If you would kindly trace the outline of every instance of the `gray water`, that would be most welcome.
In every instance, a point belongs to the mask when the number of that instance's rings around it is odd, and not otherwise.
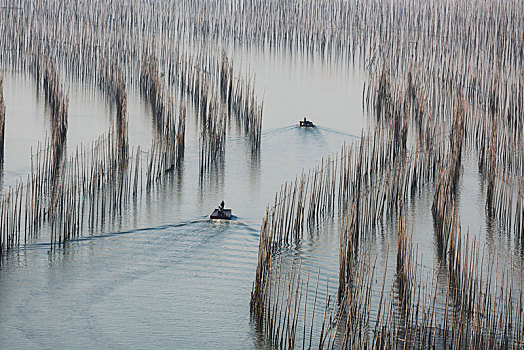
[[[365,75],[358,70],[342,64],[328,64],[319,60],[304,62],[286,56],[261,52],[250,55],[250,68],[256,75],[256,92],[264,101],[263,133],[260,156],[254,158],[245,140],[233,132],[228,135],[224,165],[215,174],[198,181],[198,132],[192,115],[188,116],[187,143],[184,164],[179,174],[133,204],[122,215],[93,232],[71,242],[63,249],[50,250],[48,236],[44,235],[4,256],[0,268],[0,341],[2,348],[105,348],[128,349],[161,348],[214,348],[235,349],[267,347],[249,316],[250,293],[257,263],[258,233],[267,204],[272,201],[281,184],[318,165],[321,159],[339,150],[343,144],[355,141],[365,125],[361,96]],[[30,156],[49,133],[49,115],[32,79],[18,71],[5,76],[4,89],[6,108],[6,152],[3,177],[4,187],[14,184],[30,172]],[[101,93],[73,82],[66,85],[69,92],[69,123],[66,151],[70,154],[79,146],[89,144],[111,127],[114,118]],[[137,91],[127,92],[130,148],[140,145],[147,150],[153,136],[152,122],[148,107]],[[300,254],[315,261],[314,265],[334,271],[338,263],[336,252],[338,238],[305,248]],[[206,217],[222,199],[237,217],[232,222],[211,222]],[[306,116],[319,126],[310,130],[297,127],[296,122]]]

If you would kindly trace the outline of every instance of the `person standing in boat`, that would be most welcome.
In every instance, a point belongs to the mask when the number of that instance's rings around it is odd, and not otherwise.
[[[222,200],[220,204],[218,210],[219,208],[219,214],[222,215],[223,213],[224,208],[225,204],[223,200]]]

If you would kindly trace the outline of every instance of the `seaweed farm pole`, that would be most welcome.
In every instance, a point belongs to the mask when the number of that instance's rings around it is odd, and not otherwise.
[[[186,107],[184,104],[180,104],[179,115],[177,136],[176,157],[176,163],[177,167],[180,167],[184,156],[185,144],[185,134],[186,112]]]
[[[127,95],[125,85],[125,81],[122,74],[121,70],[117,68],[116,79],[116,91],[117,115],[117,131],[119,146],[120,158],[120,163],[122,166],[125,159],[126,161],[128,152],[127,117]]]

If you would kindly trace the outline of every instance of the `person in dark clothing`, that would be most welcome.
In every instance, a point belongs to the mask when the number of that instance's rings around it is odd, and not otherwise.
[[[223,215],[223,212],[225,204],[224,201],[222,201],[219,206],[218,210],[220,215]]]

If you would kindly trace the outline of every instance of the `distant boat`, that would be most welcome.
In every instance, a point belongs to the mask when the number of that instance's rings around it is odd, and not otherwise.
[[[219,209],[215,209],[211,215],[210,214],[210,219],[214,219],[214,220],[218,219],[225,220],[231,220],[232,216],[232,209],[223,209],[222,213],[219,212]]]
[[[314,127],[316,126],[312,123],[314,122],[308,121],[305,117],[304,120],[299,121],[300,128],[301,127]]]

